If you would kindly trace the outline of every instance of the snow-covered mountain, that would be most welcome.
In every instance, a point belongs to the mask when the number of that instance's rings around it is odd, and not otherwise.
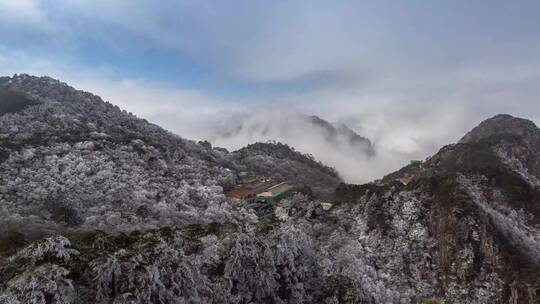
[[[4,79],[0,87],[0,96],[23,96],[18,99],[2,99],[2,104],[9,102],[16,111],[0,117],[0,195],[2,216],[0,222],[5,227],[23,227],[45,233],[49,231],[98,229],[124,231],[227,220],[235,221],[232,211],[223,194],[223,189],[234,185],[238,172],[252,165],[241,157],[182,138],[120,109],[92,94],[76,90],[53,79],[22,75]],[[268,169],[268,175],[274,175],[273,171],[286,167],[288,172],[303,171],[302,182],[333,180],[330,187],[317,186],[322,192],[331,193],[339,179],[334,172],[313,161],[302,163],[306,159],[300,154],[291,153],[298,156],[296,160],[283,159]],[[272,163],[272,158],[268,157],[266,161]]]
[[[0,78],[0,105],[0,138],[0,303],[366,303],[539,303],[540,293],[540,131],[532,122],[506,115],[496,116],[480,124],[456,144],[447,146],[423,163],[414,163],[373,183],[361,185],[344,184],[332,169],[282,143],[256,143],[233,152],[182,138],[99,99],[96,95],[76,90],[51,78],[21,75]],[[239,174],[244,171],[291,180],[311,189],[312,195],[297,194],[261,211],[244,202],[231,202],[222,193],[236,183]],[[329,128],[324,122],[312,117],[310,123]]]

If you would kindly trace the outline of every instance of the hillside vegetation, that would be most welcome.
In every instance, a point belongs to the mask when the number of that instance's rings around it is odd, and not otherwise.
[[[181,138],[96,97],[50,78],[19,75],[0,79],[0,89],[26,98],[15,100],[16,107],[0,116],[0,289],[0,304],[101,303],[405,303],[539,303],[540,291],[540,130],[530,121],[503,115],[486,120],[457,143],[445,147],[421,165],[409,166],[385,177],[380,184],[344,185],[335,171],[281,143],[257,143],[234,152]],[[234,202],[226,198],[223,191],[235,185],[242,171],[290,180],[311,189],[268,206],[263,214],[244,202]],[[395,180],[407,174],[411,181],[406,185]],[[332,204],[325,211],[320,203]]]

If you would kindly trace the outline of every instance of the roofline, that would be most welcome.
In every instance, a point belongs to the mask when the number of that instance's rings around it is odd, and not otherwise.
[[[288,184],[288,181],[284,181],[284,182],[279,183],[271,187],[266,189],[266,191],[270,190],[285,184]]]

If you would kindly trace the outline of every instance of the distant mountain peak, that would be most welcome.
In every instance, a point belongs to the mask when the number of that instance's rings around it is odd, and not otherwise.
[[[311,115],[307,117],[311,122],[317,125],[324,126],[324,127],[329,126],[331,126],[331,124],[327,121],[323,119],[316,115]]]
[[[361,151],[368,156],[372,156],[375,154],[375,150],[370,140],[360,135],[349,127],[348,125],[342,123],[335,125],[315,115],[310,115],[312,116],[308,116],[308,120],[313,124],[321,127],[326,130],[327,134],[326,138],[330,141],[337,143],[340,139],[344,139],[350,145]]]

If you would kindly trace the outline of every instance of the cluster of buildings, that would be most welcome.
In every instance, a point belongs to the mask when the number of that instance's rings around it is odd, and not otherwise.
[[[225,194],[228,198],[237,201],[241,201],[249,203],[265,203],[262,208],[267,208],[285,198],[291,196],[297,192],[297,187],[292,183],[288,181],[281,181],[274,177],[269,178],[267,177],[251,175],[246,172],[241,172],[239,175],[239,180],[236,186]],[[320,202],[320,205],[323,211],[328,212],[332,209],[333,204],[328,202]],[[261,216],[265,216],[264,212],[268,211],[268,209],[256,209],[263,212]]]
[[[279,181],[278,179],[251,175],[246,172],[241,172],[239,178],[239,183],[231,190],[225,193],[227,197],[236,200],[243,200],[249,202],[274,203],[295,193],[295,189],[294,185],[286,181]]]

